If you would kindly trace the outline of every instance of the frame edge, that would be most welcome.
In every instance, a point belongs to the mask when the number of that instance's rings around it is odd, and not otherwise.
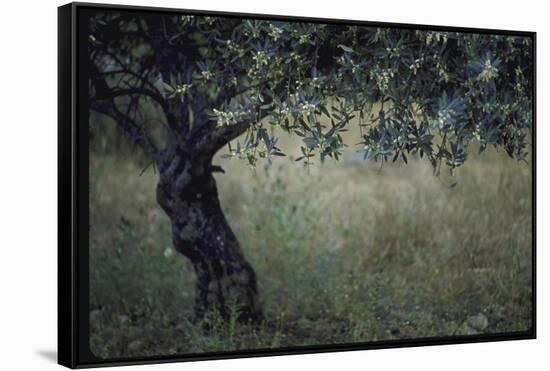
[[[76,367],[76,344],[75,309],[75,261],[73,231],[74,214],[72,208],[74,178],[73,165],[74,153],[73,148],[73,117],[74,55],[74,5],[70,3],[58,8],[58,232],[58,302],[58,324],[57,343],[58,351],[57,360],[58,364],[71,368]]]
[[[79,359],[78,352],[77,284],[78,272],[76,225],[77,211],[72,208],[76,200],[75,189],[78,176],[77,169],[75,124],[78,113],[76,109],[76,87],[78,79],[75,59],[78,52],[77,45],[76,14],[77,8],[100,8],[128,10],[171,12],[187,12],[193,14],[210,14],[219,16],[242,17],[246,16],[264,19],[287,19],[308,21],[323,21],[339,23],[359,23],[400,27],[409,27],[471,32],[477,31],[519,34],[533,38],[534,60],[534,79],[536,83],[536,31],[517,31],[406,24],[384,22],[352,21],[343,19],[315,18],[292,16],[215,11],[208,11],[142,6],[75,2],[58,7],[58,363],[69,368],[84,368],[150,364],[257,357],[293,355],[364,350],[369,350],[440,345],[453,345],[514,340],[536,340],[536,243],[533,244],[533,326],[527,331],[514,334],[510,333],[488,336],[447,339],[441,338],[399,342],[374,344],[363,344],[322,347],[248,351],[235,353],[227,352],[199,355],[182,355],[127,359],[100,360],[89,362],[83,357]],[[533,200],[536,201],[536,136],[533,130]],[[536,126],[536,85],[533,86],[533,129]],[[536,237],[536,202],[533,202],[533,216],[534,240]]]

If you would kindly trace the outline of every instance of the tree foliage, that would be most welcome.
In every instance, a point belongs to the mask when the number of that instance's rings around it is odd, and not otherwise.
[[[115,118],[127,133],[154,158],[161,157],[170,144],[187,152],[212,153],[227,145],[229,155],[244,159],[253,165],[261,158],[284,156],[271,129],[277,127],[302,138],[301,155],[297,160],[311,163],[314,159],[339,158],[345,145],[341,133],[348,130],[350,124],[359,124],[361,136],[354,144],[361,143],[366,159],[396,160],[414,154],[427,159],[435,169],[444,164],[452,169],[463,164],[467,157],[466,149],[471,141],[477,141],[480,151],[491,145],[505,150],[512,158],[524,159],[529,145],[528,135],[532,120],[533,48],[531,37],[467,32],[446,32],[410,29],[185,15],[108,13],[96,14],[90,21],[89,34],[92,108]],[[145,101],[159,108],[162,127],[166,129],[161,150],[140,118]],[[246,138],[230,145],[231,141],[244,133]]]

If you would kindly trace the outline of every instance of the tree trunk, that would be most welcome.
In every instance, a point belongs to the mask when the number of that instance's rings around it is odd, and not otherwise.
[[[195,320],[202,320],[207,314],[216,312],[226,319],[232,311],[236,309],[239,321],[257,321],[261,319],[262,314],[258,304],[256,274],[244,257],[237,239],[226,220],[220,205],[215,179],[212,175],[212,168],[208,159],[205,165],[196,160],[186,161],[183,156],[175,156],[165,170],[160,169],[160,179],[157,189],[157,200],[171,220],[173,244],[176,250],[191,260],[197,276],[195,303]]]

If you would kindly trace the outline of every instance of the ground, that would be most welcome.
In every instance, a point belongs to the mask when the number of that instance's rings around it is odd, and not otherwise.
[[[123,357],[357,342],[470,334],[524,331],[531,327],[532,198],[530,165],[510,159],[503,153],[492,150],[480,156],[472,149],[467,163],[451,178],[443,168],[441,176],[435,177],[427,161],[409,157],[409,164],[364,163],[349,148],[343,161],[315,165],[308,170],[288,157],[276,159],[272,165],[261,163],[252,171],[243,161],[218,159],[214,162],[225,167],[226,174],[216,175],[223,207],[248,259],[257,271],[260,297],[267,321],[259,326],[245,326],[234,321],[213,323],[208,331],[191,323],[195,280],[191,264],[171,246],[169,221],[155,201],[156,174],[150,167],[141,174],[146,162],[135,156],[104,150],[99,144],[91,152],[90,227],[90,285],[91,350],[99,357]],[[295,149],[295,142],[282,136],[283,144]]]

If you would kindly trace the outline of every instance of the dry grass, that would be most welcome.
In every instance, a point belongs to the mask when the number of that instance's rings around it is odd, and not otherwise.
[[[91,349],[101,357],[136,356],[396,339],[481,333],[495,333],[528,330],[531,325],[531,264],[532,236],[530,167],[493,150],[479,157],[474,154],[452,179],[446,174],[436,178],[426,161],[411,159],[409,165],[369,163],[353,160],[350,151],[343,162],[318,164],[308,170],[289,159],[277,159],[272,166],[261,164],[253,171],[237,160],[216,160],[226,169],[226,175],[217,175],[222,204],[247,256],[257,271],[261,296],[267,320],[261,327],[251,328],[233,323],[218,323],[207,335],[189,323],[193,304],[194,278],[190,264],[170,248],[169,222],[154,200],[156,175],[150,169],[140,176],[144,162],[123,155],[94,150],[91,157]],[[295,148],[294,139],[282,138],[282,147]]]

